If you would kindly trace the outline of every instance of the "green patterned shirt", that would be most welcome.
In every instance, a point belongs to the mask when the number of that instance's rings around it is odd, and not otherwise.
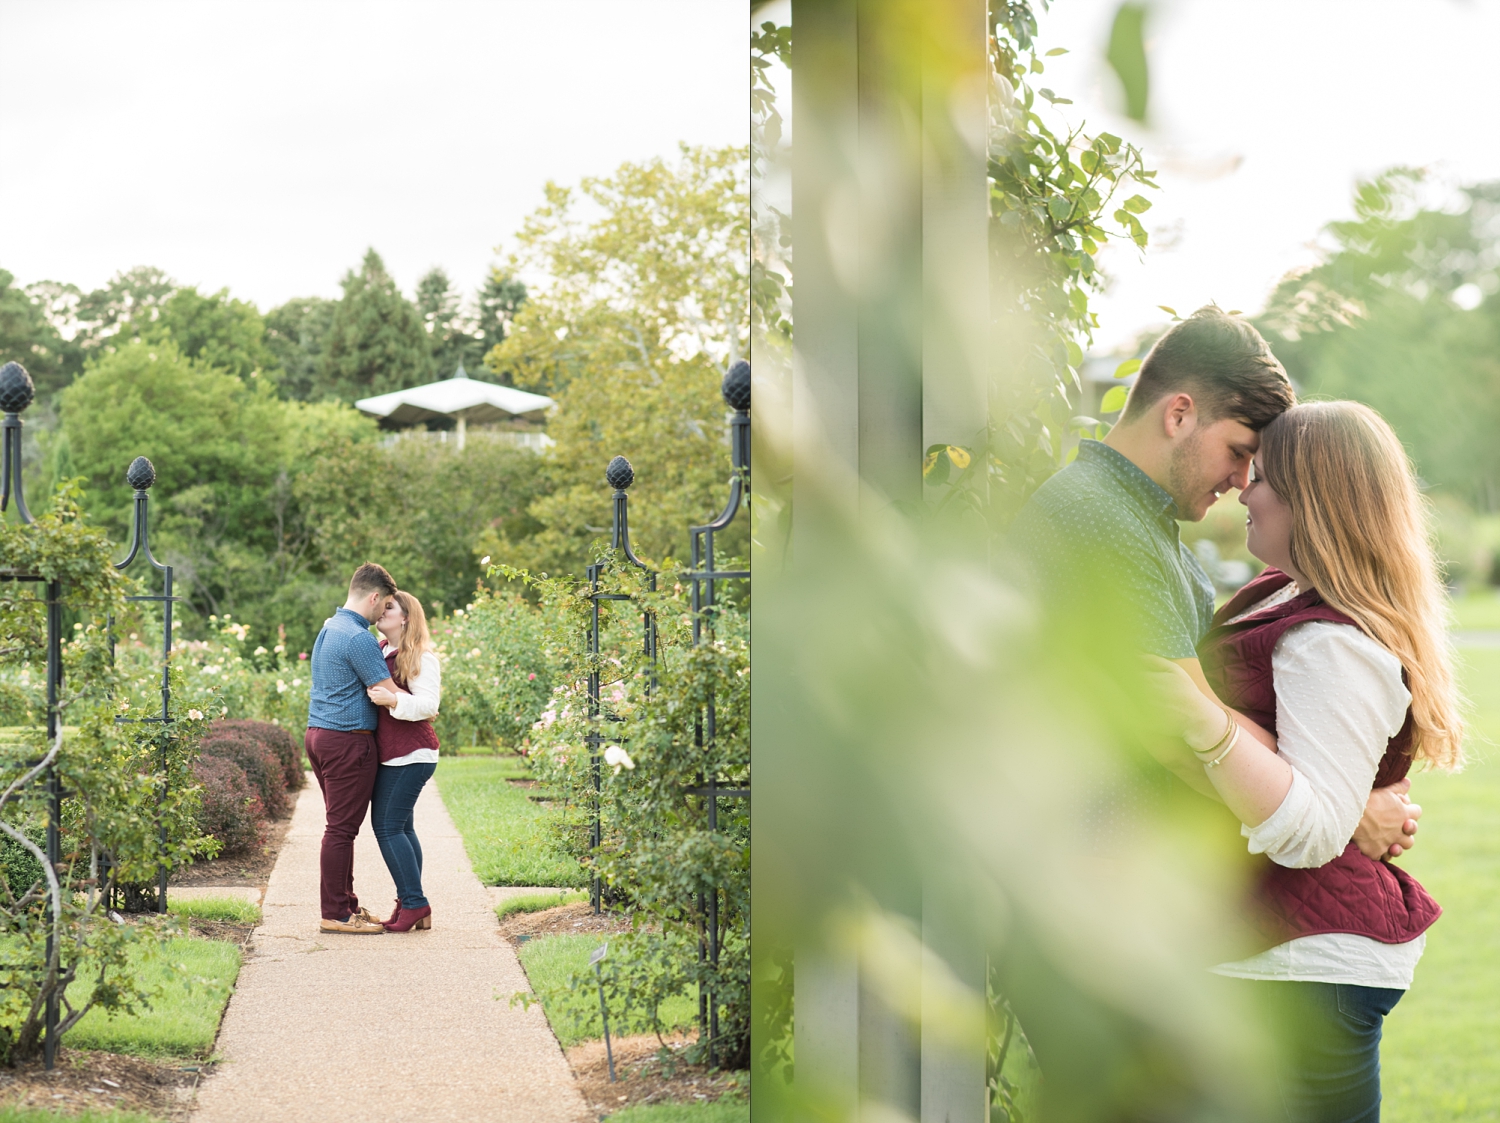
[[[1106,598],[1134,631],[1134,642],[1145,651],[1170,659],[1196,658],[1196,645],[1209,627],[1214,607],[1214,587],[1194,554],[1181,542],[1173,498],[1130,460],[1100,441],[1082,440],[1076,460],[1044,483],[1023,507],[1013,527],[1013,537],[1047,604],[1077,609]]]

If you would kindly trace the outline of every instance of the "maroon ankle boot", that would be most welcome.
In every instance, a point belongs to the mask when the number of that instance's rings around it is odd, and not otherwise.
[[[424,930],[431,928],[431,906],[424,906],[416,909],[399,908],[397,916],[384,925],[387,931],[398,932],[405,932],[414,928]]]
[[[401,909],[400,902],[398,898],[394,903],[394,908],[389,920],[380,923],[387,925],[394,923],[398,919]]]

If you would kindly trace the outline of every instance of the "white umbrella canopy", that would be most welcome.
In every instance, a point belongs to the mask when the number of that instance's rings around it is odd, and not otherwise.
[[[522,418],[539,419],[543,412],[556,403],[549,397],[469,378],[461,363],[452,378],[431,384],[400,390],[356,401],[356,409],[398,427],[411,426],[439,420],[457,421],[459,446],[463,446],[466,423],[487,424]]]

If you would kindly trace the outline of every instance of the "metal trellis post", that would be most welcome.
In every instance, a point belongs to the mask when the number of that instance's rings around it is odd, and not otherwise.
[[[35,523],[26,503],[22,475],[22,422],[19,415],[33,402],[35,391],[31,377],[19,363],[9,362],[0,367],[0,411],[3,415],[3,461],[0,465],[0,515],[14,498],[17,516],[23,524]],[[47,640],[46,649],[46,732],[49,746],[56,744],[60,723],[58,708],[63,672],[61,652],[62,619],[61,615],[62,583],[56,580],[46,581],[40,574],[4,574],[10,580],[45,582]],[[47,768],[44,781],[48,799],[46,856],[55,876],[60,860],[59,824],[62,794],[55,763]],[[44,1065],[48,1071],[55,1069],[59,1007],[55,979],[44,1004]],[[60,904],[49,896],[48,913],[49,921],[45,952],[49,966],[55,951],[54,937]]]
[[[587,576],[590,584],[591,618],[588,636],[590,667],[588,687],[590,731],[586,738],[589,748],[593,801],[591,811],[591,849],[596,856],[602,843],[602,746],[607,739],[600,731],[600,721],[619,721],[623,719],[603,711],[600,659],[600,601],[633,599],[627,594],[601,592],[599,583],[608,563],[600,562],[588,567]],[[621,554],[628,563],[645,571],[650,591],[656,591],[656,573],[634,554],[629,538],[627,489],[634,483],[634,470],[624,456],[615,456],[608,465],[605,474],[606,481],[614,489],[611,548]],[[656,656],[656,623],[648,608],[643,614],[643,653],[653,662]],[[596,873],[591,882],[591,908],[598,915],[602,907],[602,881]]]
[[[167,794],[169,759],[167,741],[170,735],[168,728],[172,722],[170,672],[173,624],[172,616],[173,596],[173,567],[155,560],[149,542],[149,490],[156,480],[156,473],[150,459],[140,455],[129,465],[125,480],[134,490],[134,506],[132,540],[128,555],[114,567],[122,572],[132,565],[138,556],[143,556],[151,567],[162,574],[162,594],[127,597],[127,601],[157,603],[163,605],[163,632],[161,678],[161,710],[158,716],[134,719],[117,716],[116,721],[122,723],[160,724],[164,728],[160,749],[161,780],[157,793],[159,839],[161,854],[159,862],[156,910],[161,915],[167,913],[167,831],[164,809]],[[114,646],[113,623],[113,618],[109,623],[111,654]]]
[[[691,527],[691,568],[689,573],[694,648],[713,638],[714,614],[719,581],[732,579],[749,580],[749,570],[716,570],[714,535],[730,525],[744,503],[750,470],[750,431],[751,367],[743,359],[733,364],[722,382],[722,396],[734,412],[730,420],[732,474],[728,500],[722,512],[707,524]],[[707,894],[699,893],[700,957],[716,969],[720,960],[719,892],[716,887]],[[719,799],[750,798],[749,788],[722,788],[716,767],[699,774],[697,786],[688,790],[704,799],[709,831],[717,834]],[[699,1005],[700,1035],[708,1042],[709,1060],[713,1064],[719,1032],[717,1003],[712,989],[700,983]],[[704,709],[695,722],[695,744],[701,751],[714,745],[717,730],[715,702],[711,694]]]

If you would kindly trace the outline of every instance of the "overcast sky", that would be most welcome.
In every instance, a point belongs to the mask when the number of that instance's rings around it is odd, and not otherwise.
[[[624,161],[675,155],[678,143],[748,144],[747,4],[733,0],[0,0],[0,264],[22,283],[53,278],[92,288],[132,265],[157,265],[181,282],[252,299],[264,310],[295,295],[338,296],[340,277],[374,245],[407,293],[426,269],[441,264],[465,292],[478,288],[499,245],[540,202],[543,183],[608,173]]]
[[[1449,183],[1500,178],[1500,2],[1482,0],[1157,0],[1148,31],[1154,129],[1143,129],[1111,113],[1120,103],[1115,80],[1101,61],[1117,0],[1057,0],[1040,20],[1042,48],[1068,47],[1072,54],[1048,61],[1042,84],[1076,101],[1062,112],[1140,141],[1163,186],[1146,221],[1156,243],[1139,264],[1133,251],[1111,253],[1105,262],[1116,278],[1113,290],[1099,305],[1103,325],[1097,340],[1107,347],[1164,318],[1155,305],[1169,305],[1184,313],[1212,299],[1224,307],[1255,311],[1286,270],[1315,261],[1313,243],[1326,222],[1351,215],[1350,199],[1356,180],[1397,164],[1424,166]]]

